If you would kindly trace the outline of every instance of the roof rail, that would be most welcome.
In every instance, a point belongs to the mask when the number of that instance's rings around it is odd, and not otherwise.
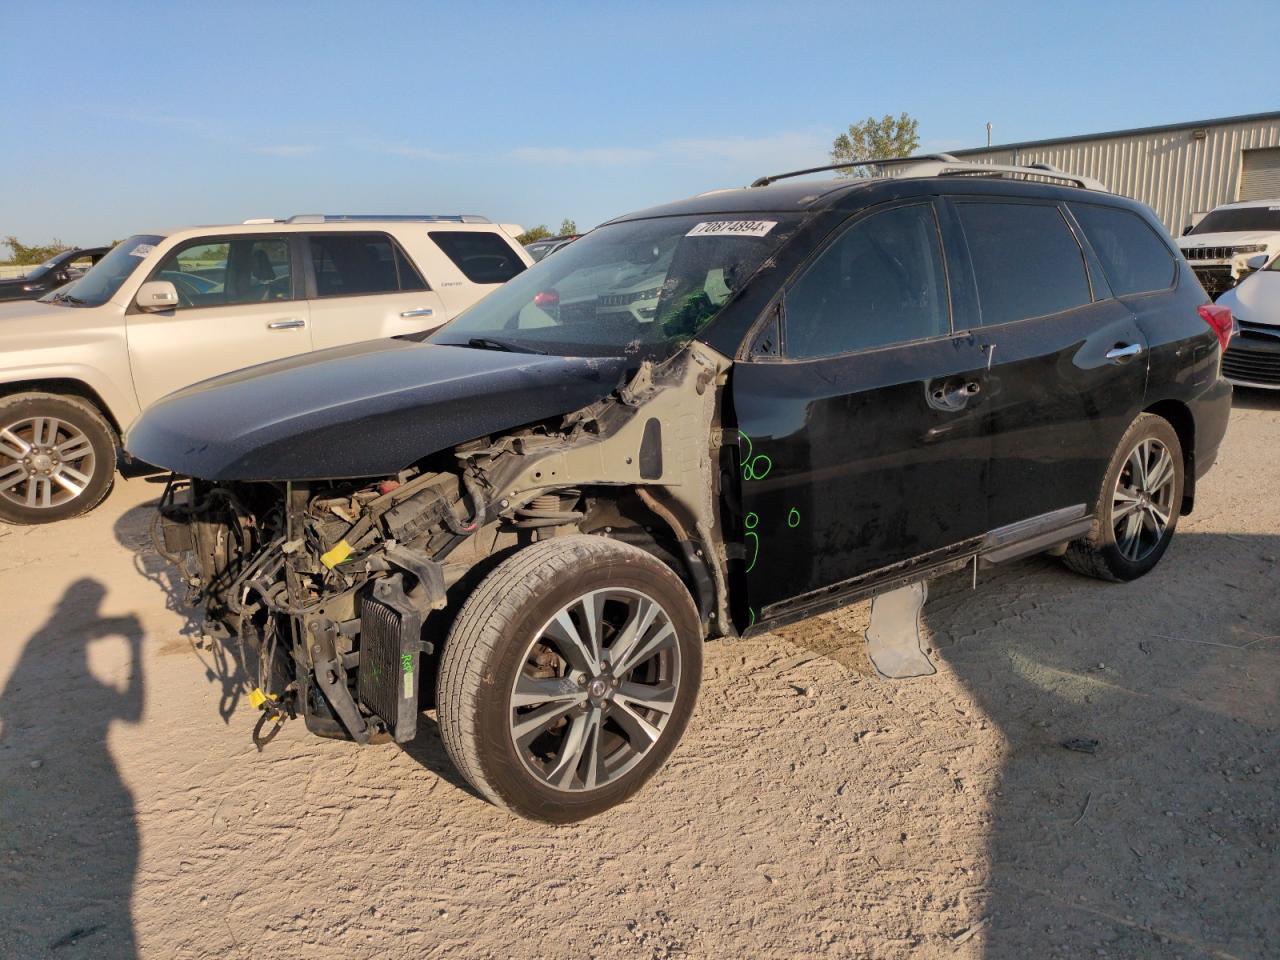
[[[486,216],[458,214],[448,215],[431,214],[417,215],[404,214],[382,215],[358,214],[335,215],[325,214],[306,214],[292,216],[283,222],[290,223],[367,222],[374,221],[480,223],[487,224],[491,222]]]
[[[762,177],[752,183],[751,187],[764,187],[778,180],[819,172],[869,166],[902,166],[893,175],[901,177],[922,177],[964,175],[971,176],[1032,176],[1069,182],[1085,189],[1108,192],[1104,184],[1093,178],[1066,172],[1046,163],[1038,163],[1021,166],[991,164],[961,160],[950,154],[938,153],[904,158],[885,158],[834,164]]]

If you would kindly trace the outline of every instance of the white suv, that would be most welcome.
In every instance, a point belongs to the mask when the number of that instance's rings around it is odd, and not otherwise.
[[[119,434],[151,403],[176,389],[230,371],[319,349],[427,330],[439,326],[533,262],[514,238],[521,229],[473,216],[372,217],[311,215],[133,236],[119,244],[83,277],[35,302],[0,305],[0,521],[43,523],[84,513],[100,502],[112,485]]]
[[[1215,299],[1253,269],[1249,260],[1264,254],[1261,263],[1280,250],[1280,199],[1232,203],[1215,208],[1177,241],[1180,248],[1207,292]]]

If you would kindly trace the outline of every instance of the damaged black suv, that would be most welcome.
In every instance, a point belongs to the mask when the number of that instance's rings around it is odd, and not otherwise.
[[[959,569],[1042,551],[1058,552],[1073,570],[1114,581],[1138,578],[1158,562],[1225,432],[1231,392],[1219,369],[1232,318],[1212,304],[1149,209],[1054,169],[978,167],[943,156],[874,167],[875,176],[816,181],[786,175],[617,218],[517,277],[436,332],[331,349],[238,372],[177,392],[149,409],[127,434],[131,454],[175,472],[162,500],[159,548],[178,563],[210,622],[256,651],[256,702],[270,719],[301,714],[313,732],[363,743],[414,738],[421,710],[435,707],[445,748],[466,778],[486,797],[522,815],[559,823],[590,816],[632,795],[672,751],[694,708],[704,638],[742,636]]]

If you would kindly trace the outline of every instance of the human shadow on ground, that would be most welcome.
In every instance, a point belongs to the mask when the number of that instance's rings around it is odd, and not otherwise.
[[[113,530],[118,542],[132,551],[134,570],[156,586],[165,599],[166,608],[183,617],[183,625],[179,632],[203,667],[206,679],[219,687],[218,712],[224,723],[228,725],[242,698],[246,680],[245,654],[235,640],[219,640],[207,635],[202,610],[187,603],[188,585],[184,582],[181,570],[158,553],[152,541],[153,525],[157,516],[158,499],[134,506],[119,517]]]
[[[27,640],[17,665],[0,696],[0,891],[0,957],[129,958],[137,956],[131,905],[139,852],[139,836],[133,796],[112,759],[107,739],[115,723],[138,723],[143,713],[142,628],[136,616],[105,617],[99,612],[106,590],[97,580],[85,578],[70,585],[49,620]],[[102,681],[90,668],[89,645],[111,637],[125,641],[129,653],[115,683]]]
[[[1280,919],[1274,886],[1280,874],[1280,794],[1275,788],[1280,742],[1280,536],[1179,533],[1154,572],[1131,584],[1110,584],[1080,577],[1044,556],[984,574],[973,592],[966,576],[935,580],[923,617],[938,657],[954,672],[1007,740],[1007,754],[991,809],[983,940],[986,960],[1093,957],[1280,957]]]

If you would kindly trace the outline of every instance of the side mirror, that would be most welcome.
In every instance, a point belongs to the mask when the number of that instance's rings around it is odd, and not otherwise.
[[[1260,270],[1265,267],[1269,259],[1268,254],[1256,254],[1246,259],[1246,265],[1250,271],[1255,271]]]
[[[179,305],[179,295],[173,283],[169,281],[150,281],[143,284],[139,289],[135,299],[136,304],[141,310],[149,312],[168,310],[172,309]]]
[[[1184,228],[1181,235],[1186,236],[1190,234],[1194,228],[1193,225],[1187,224]]]

